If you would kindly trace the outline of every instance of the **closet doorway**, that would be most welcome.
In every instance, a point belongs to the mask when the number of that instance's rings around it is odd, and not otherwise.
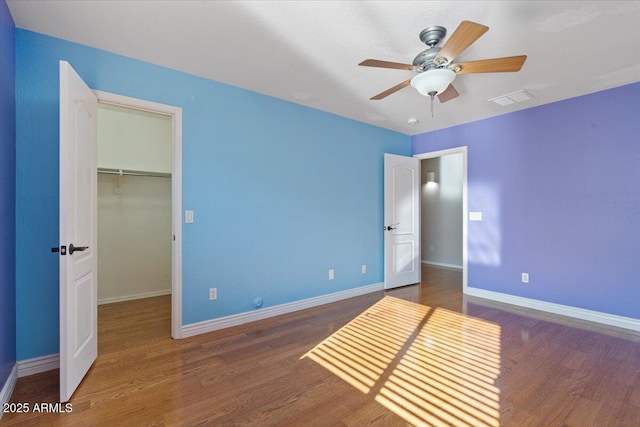
[[[169,116],[105,104],[98,104],[97,112],[98,213],[98,305],[155,297],[171,294],[171,241],[172,237],[171,214],[171,166],[172,124]]]
[[[99,101],[97,110],[98,236],[98,305],[122,303],[112,307],[134,307],[139,314],[142,310],[157,311],[161,306],[171,320],[170,330],[164,328],[166,336],[181,338],[181,109],[173,107],[101,92],[97,92]]]

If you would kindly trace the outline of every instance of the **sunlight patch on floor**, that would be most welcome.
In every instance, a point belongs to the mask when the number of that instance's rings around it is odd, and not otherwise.
[[[380,378],[413,333],[428,311],[429,307],[421,306],[407,312],[397,303],[395,298],[385,298],[357,317],[303,356],[312,359],[364,393],[368,393]],[[394,319],[397,321],[388,321],[384,319]]]
[[[441,308],[434,308],[387,296],[301,357],[313,360],[363,393],[370,394],[380,403],[413,425],[445,426],[499,426],[499,389],[493,384],[500,373],[500,326]]]

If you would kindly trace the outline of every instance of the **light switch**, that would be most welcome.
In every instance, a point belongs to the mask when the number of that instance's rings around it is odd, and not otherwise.
[[[482,221],[483,219],[483,213],[481,212],[469,212],[469,220],[472,221]]]
[[[193,223],[194,221],[194,212],[191,210],[186,210],[185,213],[185,223]]]

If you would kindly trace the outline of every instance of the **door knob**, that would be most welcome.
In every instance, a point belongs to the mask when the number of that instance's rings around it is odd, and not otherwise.
[[[74,252],[79,251],[83,251],[89,248],[87,247],[89,246],[81,246],[77,247],[72,244],[70,244],[69,247],[69,253],[71,256]]]

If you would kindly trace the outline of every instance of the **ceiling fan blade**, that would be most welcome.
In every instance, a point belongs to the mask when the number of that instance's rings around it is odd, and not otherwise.
[[[372,100],[380,100],[396,92],[401,89],[410,85],[411,78],[407,80],[380,93],[369,99]]]
[[[456,58],[481,36],[488,31],[489,27],[469,21],[463,21],[449,38],[441,49],[437,56],[433,60],[437,63],[440,58],[445,58],[449,64]]]
[[[358,65],[362,66],[366,66],[382,68],[398,69],[405,70],[412,70],[414,66],[411,64],[406,64],[386,61],[371,59],[367,59],[358,64]]]
[[[453,99],[459,96],[459,94],[452,84],[450,84],[443,92],[437,95],[440,102],[443,103]]]
[[[454,64],[454,69],[456,65],[462,68],[456,73],[459,74],[482,73],[505,72],[516,72],[520,70],[527,58],[526,54],[525,55],[515,56],[489,59],[458,63]]]

